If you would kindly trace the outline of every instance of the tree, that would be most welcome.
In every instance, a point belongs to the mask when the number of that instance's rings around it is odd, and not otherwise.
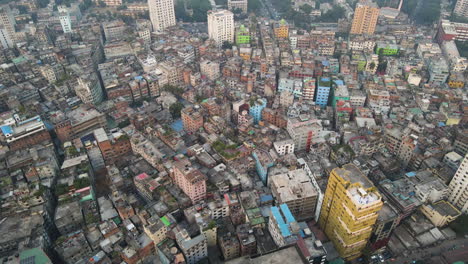
[[[227,49],[232,49],[232,45],[233,47],[232,43],[228,41],[224,41],[222,45],[222,49],[226,50]]]
[[[369,66],[369,69],[372,70],[374,69],[376,65],[375,62],[372,61]]]
[[[257,14],[261,9],[262,5],[260,1],[261,0],[249,0],[248,3],[248,10],[249,12],[253,12]]]
[[[83,12],[87,10],[94,5],[94,2],[91,0],[85,0],[79,5],[81,12]]]
[[[184,108],[184,105],[180,102],[176,102],[169,107],[169,112],[170,110],[171,116],[175,119],[176,119],[180,118],[182,109]]]
[[[300,7],[300,8],[303,13],[309,15],[313,9],[313,7],[308,4],[305,4]]]
[[[234,8],[236,9],[232,10],[234,14],[242,14],[243,10],[240,8]]]
[[[20,14],[27,14],[28,12],[28,8],[26,6],[22,5],[18,5],[17,7],[18,9]]]
[[[37,13],[33,12],[35,13],[31,13],[31,15],[30,13],[32,21],[35,23],[39,22],[38,21],[37,17],[38,19]]]
[[[44,8],[47,7],[48,3],[49,5],[50,0],[37,0],[37,3],[40,8]]]
[[[320,17],[320,20],[323,22],[336,22],[341,18],[343,18],[345,14],[345,10],[343,7],[336,5],[332,7],[332,9],[325,13]]]
[[[182,88],[177,86],[169,85],[171,84],[167,84],[162,87],[162,91],[166,91],[171,93],[176,96],[180,97],[184,92],[185,90]]]
[[[103,8],[107,6],[106,3],[100,0],[99,2],[98,0],[98,4],[100,8],[101,6]]]

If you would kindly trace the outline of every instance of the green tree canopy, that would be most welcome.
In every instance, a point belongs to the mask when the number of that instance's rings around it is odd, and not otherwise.
[[[169,107],[169,110],[171,114],[174,119],[180,118],[182,109],[184,108],[184,106],[181,102],[177,102],[173,104]]]

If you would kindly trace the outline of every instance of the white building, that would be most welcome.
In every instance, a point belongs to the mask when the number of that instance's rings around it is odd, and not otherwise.
[[[66,33],[70,33],[72,32],[72,28],[70,15],[68,10],[66,6],[57,6],[58,10],[60,23],[62,27],[63,32]]]
[[[247,13],[248,5],[248,0],[228,0],[228,9],[232,11],[233,11],[237,9],[241,9],[242,11],[242,13]]]
[[[455,14],[462,17],[468,17],[468,0],[458,0],[455,6],[454,11]]]
[[[153,27],[153,31],[162,31],[169,27],[176,25],[176,22],[174,6],[174,0],[148,0],[148,4],[150,15],[150,19]]]
[[[232,12],[227,10],[219,10],[215,11],[208,11],[208,32],[210,39],[213,39],[219,47],[226,41],[232,43],[234,42],[234,17]]]
[[[461,163],[463,159],[463,157],[457,153],[453,151],[448,153],[444,156],[443,161],[446,165],[455,170],[457,170]]]
[[[13,16],[13,13],[8,5],[5,5],[0,8],[0,42],[5,49],[13,47],[15,42],[15,20]]]
[[[291,139],[287,139],[285,140],[277,141],[273,143],[275,150],[278,154],[278,155],[283,156],[283,155],[290,154],[294,152],[294,141]]]
[[[449,199],[450,202],[462,211],[462,213],[468,213],[468,155],[465,156],[455,175],[449,185],[450,194]]]

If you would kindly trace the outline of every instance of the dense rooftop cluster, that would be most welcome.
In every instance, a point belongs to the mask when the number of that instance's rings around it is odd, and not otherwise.
[[[272,0],[258,1],[251,0],[203,1],[179,1],[165,0],[143,2],[115,0],[43,1],[18,0],[2,4],[0,12],[0,263],[268,263],[343,263],[347,261],[379,262],[393,258],[396,264],[422,259],[428,263],[449,263],[468,259],[467,250],[452,248],[450,252],[442,252],[440,244],[466,243],[468,205],[468,137],[467,70],[468,24],[459,21],[468,11],[468,1],[458,0],[452,17],[450,7],[442,4],[441,20],[429,25],[416,25],[412,15],[403,13],[413,1],[403,5],[397,1],[285,1],[291,13]],[[290,15],[302,14],[312,21],[322,14],[336,15],[344,12],[338,22],[300,24]],[[439,254],[411,254],[422,248],[439,249]],[[190,19],[207,22],[186,23],[178,20]]]

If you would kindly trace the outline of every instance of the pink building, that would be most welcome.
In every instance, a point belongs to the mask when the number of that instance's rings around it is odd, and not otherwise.
[[[198,169],[193,168],[190,161],[185,157],[174,163],[173,171],[173,175],[175,183],[179,186],[186,195],[188,195],[194,204],[204,199],[206,194],[206,181],[207,179],[205,175],[201,173]]]

